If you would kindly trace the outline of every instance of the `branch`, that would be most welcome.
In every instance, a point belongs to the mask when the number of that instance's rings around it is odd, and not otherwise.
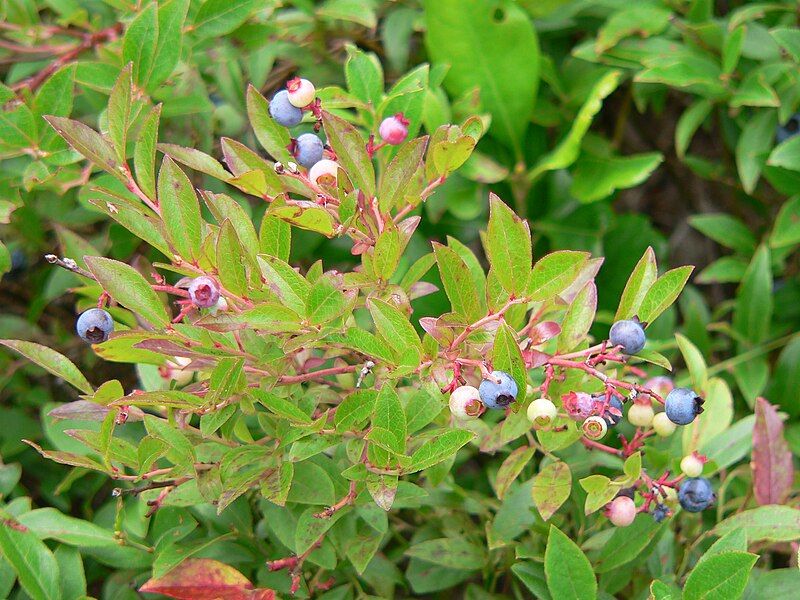
[[[85,277],[94,281],[97,281],[96,277],[88,271],[78,266],[76,262],[72,259],[67,257],[61,258],[53,254],[47,254],[43,256],[47,262],[63,268],[78,275]]]

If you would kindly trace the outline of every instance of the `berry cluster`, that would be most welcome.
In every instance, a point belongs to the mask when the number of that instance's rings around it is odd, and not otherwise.
[[[578,355],[586,357],[583,363],[556,356],[544,359],[545,381],[538,389],[543,394],[527,405],[526,414],[534,429],[564,431],[566,419],[579,422],[584,444],[588,449],[602,450],[623,457],[631,456],[649,436],[669,437],[681,426],[689,425],[703,410],[703,399],[689,388],[675,388],[670,378],[654,377],[641,386],[610,379],[595,367],[608,362],[625,363],[629,357],[642,351],[646,344],[645,324],[635,319],[615,321],[607,341]],[[706,458],[694,453],[681,460],[681,475],[669,481],[667,472],[656,481],[643,473],[639,483],[644,503],[638,508],[635,501],[636,487],[622,491],[606,506],[606,515],[615,526],[628,526],[639,512],[649,512],[658,523],[671,515],[670,504],[678,503],[689,512],[698,512],[710,506],[715,499],[710,482],[701,477]],[[478,388],[468,385],[451,385],[450,407],[453,417],[462,421],[479,418],[487,409],[509,409],[517,398],[518,384],[508,372],[490,371],[481,363],[482,380]],[[574,390],[562,396],[560,408],[547,396],[551,381],[556,377],[554,367],[580,369],[604,382],[606,387],[604,392],[592,394]],[[627,412],[627,421],[638,429],[630,441],[620,434],[623,446],[621,450],[597,442],[622,421],[626,401],[632,402]],[[655,413],[652,401],[663,403],[664,411]],[[461,379],[460,366],[456,367],[454,383]],[[620,394],[619,386],[631,390],[628,395]],[[461,360],[459,365],[474,362]]]

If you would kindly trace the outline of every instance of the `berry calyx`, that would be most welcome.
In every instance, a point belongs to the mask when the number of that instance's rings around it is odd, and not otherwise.
[[[324,145],[321,139],[316,135],[312,133],[306,133],[299,136],[295,141],[293,154],[299,164],[309,169],[323,158]]]
[[[615,426],[622,420],[622,415],[623,405],[619,398],[613,396],[609,401],[603,416],[608,426],[611,427]],[[602,403],[602,398],[600,400]]]
[[[408,135],[408,129],[409,121],[402,113],[398,113],[383,120],[379,127],[379,135],[385,142],[391,145],[398,145],[405,141]]]
[[[98,344],[106,341],[111,333],[114,329],[114,323],[110,314],[105,310],[98,308],[91,308],[81,314],[78,318],[76,324],[76,331],[81,339],[90,344]]]
[[[450,410],[454,417],[461,420],[472,420],[477,418],[484,412],[484,407],[480,399],[480,393],[478,389],[472,386],[465,385],[457,388],[450,394],[449,403]]]
[[[336,185],[339,166],[337,162],[327,159],[322,159],[314,164],[309,171],[308,176],[313,183],[320,185],[327,185],[331,186]]]
[[[190,284],[188,290],[190,298],[193,304],[200,308],[208,308],[215,306],[220,296],[219,292],[219,288],[216,282],[208,276],[201,276],[194,279]]]
[[[599,401],[589,394],[582,392],[571,392],[562,396],[562,404],[571,419],[578,421],[583,421],[593,414],[596,405]]]
[[[678,425],[687,425],[694,421],[695,417],[703,412],[702,407],[704,400],[697,395],[694,391],[688,388],[674,388],[667,396],[665,400],[665,411],[669,419],[674,423]]]
[[[484,379],[480,384],[479,389],[480,399],[487,408],[499,409],[505,408],[515,401],[518,393],[518,388],[517,384],[510,374],[500,371],[493,371],[488,379]]]
[[[529,420],[535,429],[544,429],[549,427],[557,416],[557,410],[553,402],[546,398],[538,398],[529,405],[526,413]]]
[[[632,524],[637,514],[637,510],[633,499],[627,496],[619,495],[606,506],[606,515],[615,526],[622,527],[626,527]]]
[[[694,478],[699,477],[702,473],[706,461],[705,457],[699,455],[695,452],[682,458],[680,465],[681,470],[687,477]]]
[[[646,336],[641,323],[637,320],[622,320],[614,323],[611,328],[609,338],[612,345],[617,346],[621,346],[624,353],[630,355],[634,355],[644,348],[646,341]]]
[[[644,403],[637,401],[629,408],[627,417],[629,422],[636,427],[648,427],[652,424],[654,417],[654,411],[649,399]]]
[[[686,479],[681,485],[678,494],[679,502],[683,509],[689,512],[700,512],[711,506],[716,499],[712,486],[708,479],[700,477]]]
[[[288,100],[294,107],[301,108],[309,105],[314,100],[316,93],[315,86],[308,80],[297,77],[287,81],[286,87]]]
[[[280,125],[287,127],[293,127],[299,124],[302,120],[302,110],[290,103],[287,90],[281,90],[274,95],[269,104],[269,112],[271,117]]]
[[[654,415],[652,422],[652,426],[657,435],[661,437],[667,437],[673,434],[677,428],[676,424],[672,422],[664,412],[660,412]]]
[[[592,440],[597,440],[602,438],[606,434],[608,426],[604,418],[594,415],[587,418],[582,425],[582,430],[585,437]]]

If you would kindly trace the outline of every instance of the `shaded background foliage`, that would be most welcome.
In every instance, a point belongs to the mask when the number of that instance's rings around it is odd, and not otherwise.
[[[682,1],[532,1],[438,0],[398,2],[343,0],[278,2],[256,1],[3,0],[2,7],[0,155],[0,269],[3,274],[0,337],[30,339],[55,347],[81,366],[95,384],[117,377],[127,390],[158,373],[100,360],[72,335],[77,277],[43,264],[43,253],[103,255],[123,261],[158,258],[155,252],[89,204],[91,186],[112,184],[110,175],[89,171],[41,119],[44,114],[68,115],[103,131],[108,125],[105,104],[121,69],[132,60],[135,94],[147,104],[162,103],[160,140],[220,156],[220,135],[258,147],[247,117],[246,90],[249,83],[268,97],[296,73],[327,89],[322,102],[344,106],[373,94],[362,73],[382,73],[387,90],[412,72],[423,81],[412,126],[426,132],[479,113],[488,129],[470,160],[424,205],[423,220],[409,246],[408,262],[429,251],[429,241],[454,237],[481,254],[479,235],[488,218],[487,191],[495,191],[533,224],[534,256],[561,249],[586,250],[606,260],[596,279],[599,295],[597,337],[605,336],[629,273],[649,245],[663,265],[694,264],[699,269],[678,303],[652,326],[648,335],[675,364],[683,363],[672,334],[678,331],[699,350],[710,370],[731,386],[736,418],[753,414],[756,398],[763,395],[789,415],[785,433],[792,452],[800,452],[797,392],[800,374],[800,287],[797,246],[800,242],[800,136],[778,143],[775,134],[800,108],[800,36],[796,3]],[[66,449],[73,443],[46,413],[73,392],[15,354],[0,352],[0,398],[3,404],[0,487],[13,514],[32,502],[113,527],[116,507],[107,478],[52,465],[19,441],[23,438]],[[508,559],[473,588],[464,583],[472,574],[439,566],[435,572],[404,572],[401,549],[381,561],[364,585],[376,595],[425,593],[458,586],[478,598],[487,590],[508,595],[538,593],[530,579],[507,576]],[[112,598],[137,597],[128,584],[137,566],[80,545],[91,595]],[[697,557],[677,556],[667,535],[636,566],[601,578],[601,589],[630,598],[662,572],[646,562],[683,560],[680,570]],[[345,270],[355,263],[343,241],[299,231],[292,246],[292,263],[307,267],[323,256],[327,267]],[[428,514],[445,528],[464,529],[480,539],[483,528],[458,512],[462,501],[452,489],[437,492],[442,507]],[[747,435],[728,476],[732,510],[745,505],[750,487]],[[457,465],[459,489],[488,489],[480,473],[498,466],[498,458],[475,455]],[[208,531],[226,532],[226,518],[248,533],[254,529],[250,507],[242,502],[218,520],[202,514]],[[443,292],[414,301],[415,316],[440,315],[449,308]],[[763,567],[789,565],[787,547],[777,546],[766,552]],[[144,535],[140,509],[128,507],[127,527]],[[220,192],[224,185],[193,171],[195,185]],[[232,542],[222,541],[215,551],[248,563]],[[373,127],[369,111],[358,111],[355,123]],[[265,207],[244,201],[243,206],[257,219]],[[281,588],[281,582],[261,573],[259,582]],[[697,528],[676,533],[677,540],[695,537]],[[497,511],[504,518],[515,509],[510,505]],[[59,560],[75,561],[68,548]]]

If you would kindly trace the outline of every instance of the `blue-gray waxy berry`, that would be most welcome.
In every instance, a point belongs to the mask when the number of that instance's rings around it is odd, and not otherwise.
[[[710,506],[716,499],[711,485],[708,479],[700,477],[687,479],[681,485],[678,494],[679,501],[684,510],[691,512],[700,512]]]
[[[800,113],[796,113],[791,116],[785,124],[778,126],[776,133],[776,142],[781,143],[791,138],[800,133]]]
[[[687,425],[694,421],[695,417],[703,412],[702,406],[704,401],[692,390],[688,388],[674,388],[667,396],[665,400],[665,412],[670,421],[678,425]]]
[[[638,321],[632,320],[621,320],[614,323],[611,328],[609,336],[612,345],[617,346],[621,346],[624,353],[630,355],[634,355],[644,348],[646,340],[646,336],[643,327]]]
[[[487,408],[498,409],[505,408],[515,401],[518,393],[518,387],[514,379],[507,373],[500,371],[493,371],[491,374],[492,379],[484,379],[480,384],[479,389],[480,399]]]
[[[324,147],[322,140],[316,135],[312,133],[306,133],[301,135],[296,139],[295,150],[295,156],[299,164],[306,168],[310,168],[322,159]]]
[[[95,344],[101,343],[107,340],[110,334],[114,329],[114,325],[112,317],[107,311],[97,308],[93,308],[84,312],[78,317],[76,325],[76,331],[81,338],[88,343]]]
[[[669,515],[669,508],[664,504],[657,504],[653,511],[653,517],[656,522],[660,523],[666,519]]]
[[[272,118],[279,124],[285,127],[293,127],[299,124],[302,120],[302,110],[294,106],[289,102],[288,93],[286,90],[282,90],[274,95],[269,105],[269,111]]]

